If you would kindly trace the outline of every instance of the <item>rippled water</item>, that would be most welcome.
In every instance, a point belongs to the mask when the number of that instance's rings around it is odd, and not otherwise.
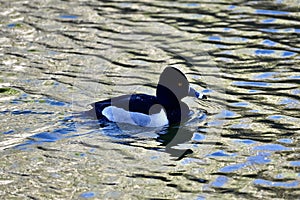
[[[248,198],[279,199],[297,199],[300,195],[300,152],[299,147],[300,125],[300,56],[300,23],[299,0],[233,1],[94,1],[65,1],[61,0],[29,1],[0,1],[0,23],[0,50],[0,117],[1,123],[0,148],[1,152],[0,171],[0,199],[147,199],[244,199]],[[185,72],[190,82],[196,89],[204,91],[209,98],[204,101],[186,98],[194,113],[193,118],[181,127],[166,127],[154,130],[123,125],[119,128],[115,125],[100,128],[94,120],[78,116],[79,112],[88,110],[90,103],[123,94],[138,92],[154,94],[159,75],[165,66],[175,66]]]

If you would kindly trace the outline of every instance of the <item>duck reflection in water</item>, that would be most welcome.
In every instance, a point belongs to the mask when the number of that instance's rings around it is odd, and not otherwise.
[[[156,140],[161,143],[161,146],[165,146],[165,151],[171,155],[171,156],[177,158],[175,159],[180,160],[183,158],[187,155],[193,153],[193,151],[189,148],[183,149],[179,149],[175,147],[179,145],[191,141],[192,137],[193,137],[194,131],[193,131],[186,127],[175,126],[167,127],[159,132],[157,137]]]
[[[162,152],[163,151],[167,153],[176,160],[180,160],[188,155],[193,153],[189,143],[193,137],[196,130],[196,128],[183,125],[164,126],[159,129],[148,128],[142,127],[133,127],[132,125],[111,123],[104,125],[100,123],[96,120],[92,120],[84,124],[89,126],[90,129],[100,129],[101,133],[107,136],[110,140],[110,142],[126,145],[138,148],[144,148],[144,149]],[[159,144],[154,146],[151,141],[156,140]],[[87,143],[81,142],[85,145],[89,145]],[[203,121],[203,117],[199,120]],[[205,115],[203,113],[202,117]],[[183,144],[188,144],[184,146]]]
[[[137,126],[124,123],[119,123],[109,122],[103,123],[101,120],[99,121],[96,115],[89,115],[92,114],[88,112],[88,117],[94,119],[89,122],[85,123],[85,126],[88,125],[90,129],[100,129],[103,134],[109,137],[111,142],[120,144],[125,145],[157,151],[164,151],[176,160],[180,160],[188,155],[193,153],[193,150],[188,147],[189,143],[193,137],[197,129],[195,126],[195,124],[203,123],[206,117],[206,111],[202,109],[199,113],[195,114],[191,117],[189,121],[181,124],[166,125],[158,128]],[[144,144],[151,140],[158,141],[159,145],[154,145],[150,146]],[[85,112],[84,117],[87,117],[87,112]],[[193,126],[189,126],[190,122],[192,122]],[[185,147],[181,144],[188,144]],[[193,122],[198,121],[195,123]]]

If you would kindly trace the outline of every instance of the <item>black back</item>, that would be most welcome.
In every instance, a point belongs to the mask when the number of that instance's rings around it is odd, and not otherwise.
[[[157,98],[154,96],[149,95],[145,94],[133,94],[131,95],[124,95],[110,99],[102,101],[96,102],[92,104],[93,108],[96,113],[97,117],[103,117],[102,112],[102,110],[106,107],[111,106],[115,106],[119,108],[123,108],[125,110],[133,112],[139,112],[145,114],[151,114],[159,112],[158,107],[154,106],[154,105],[158,104]]]

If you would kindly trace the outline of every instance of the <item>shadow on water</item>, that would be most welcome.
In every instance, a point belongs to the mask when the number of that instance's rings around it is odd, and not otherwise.
[[[178,147],[182,144],[191,143],[193,137],[195,132],[197,131],[197,127],[191,127],[188,125],[189,121],[197,121],[199,122],[205,120],[205,114],[201,112],[202,114],[193,119],[191,119],[187,122],[180,125],[177,124],[173,125],[167,125],[163,127],[154,128],[150,127],[144,127],[133,125],[121,123],[116,123],[110,122],[106,120],[98,120],[96,116],[91,115],[92,112],[82,112],[74,116],[80,117],[83,121],[80,126],[84,126],[91,131],[94,135],[96,130],[107,136],[110,141],[116,143],[133,147],[137,147],[156,151],[165,152],[167,153],[176,160],[180,160],[189,154],[193,154],[193,150],[187,147]],[[147,143],[153,143],[153,141],[156,141],[156,145],[147,145]]]

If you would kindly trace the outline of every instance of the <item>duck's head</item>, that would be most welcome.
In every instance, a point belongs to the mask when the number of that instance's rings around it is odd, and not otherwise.
[[[168,67],[166,68],[165,68],[160,77],[156,92],[157,100],[158,98],[159,103],[167,107],[177,106],[181,99],[187,96],[190,96],[202,99],[206,99],[207,97],[202,93],[197,91],[191,87],[186,77],[179,69],[172,67]]]

